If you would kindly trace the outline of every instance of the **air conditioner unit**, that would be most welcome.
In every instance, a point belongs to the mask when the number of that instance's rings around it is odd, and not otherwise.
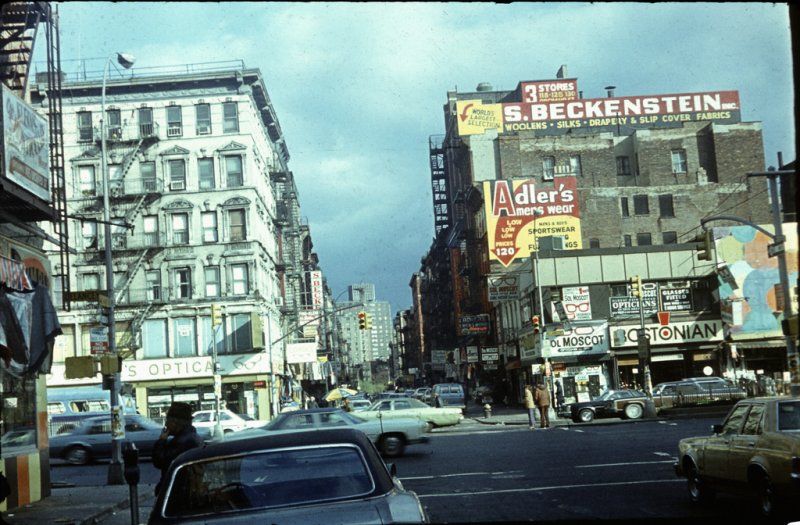
[[[197,127],[197,134],[200,135],[210,134],[211,132],[211,127],[208,125],[201,125]]]
[[[185,190],[185,181],[172,181],[174,182],[170,182],[170,190],[174,191],[179,190]]]

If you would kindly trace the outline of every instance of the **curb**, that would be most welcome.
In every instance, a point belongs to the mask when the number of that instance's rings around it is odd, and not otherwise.
[[[130,497],[102,510],[78,522],[78,525],[95,525],[100,523],[109,517],[117,513],[130,508]],[[139,495],[138,502],[140,507],[148,500],[155,497],[151,494],[145,493]]]
[[[562,424],[558,424],[558,422],[553,422],[552,427],[565,427],[569,428],[576,427],[607,426],[617,425],[625,423],[641,423],[650,422],[665,421],[669,418],[657,417],[655,418],[644,418],[632,420],[619,420],[615,419],[599,420],[595,422],[587,423],[582,423],[566,422]],[[471,417],[472,420],[485,425],[521,426],[528,426],[528,422],[519,422],[513,421],[507,422],[503,421],[489,422],[484,419]]]

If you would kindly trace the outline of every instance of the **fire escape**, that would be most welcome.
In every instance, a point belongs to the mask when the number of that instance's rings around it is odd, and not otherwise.
[[[271,179],[275,187],[275,192],[279,197],[277,204],[277,214],[276,223],[281,232],[281,239],[280,262],[277,269],[282,276],[284,303],[281,309],[289,326],[296,320],[302,305],[301,294],[303,288],[301,223],[300,212],[295,184],[291,172],[280,171],[271,173]]]
[[[11,223],[58,246],[60,261],[53,276],[60,278],[63,308],[69,310],[69,249],[67,225],[67,211],[65,187],[59,35],[57,13],[48,2],[9,2],[0,7],[0,81],[23,101],[29,84],[34,46],[40,25],[44,24],[46,44],[46,70],[37,81],[46,82],[50,177],[50,201],[44,201],[31,197],[29,192],[16,189],[4,183],[0,192],[0,222]],[[54,236],[49,235],[29,224],[38,221],[51,222]]]

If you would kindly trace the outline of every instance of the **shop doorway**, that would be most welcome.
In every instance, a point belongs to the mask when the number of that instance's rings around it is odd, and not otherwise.
[[[588,388],[589,394],[592,399],[600,395],[601,391],[600,375],[589,375]]]
[[[565,376],[562,380],[564,393],[565,403],[573,403],[577,401],[577,395],[575,379],[573,376]]]

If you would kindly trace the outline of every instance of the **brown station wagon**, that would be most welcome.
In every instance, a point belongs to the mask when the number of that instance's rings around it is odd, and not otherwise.
[[[800,397],[772,397],[741,400],[733,407],[722,424],[712,426],[713,436],[687,438],[680,441],[678,459],[675,465],[676,474],[687,477],[690,500],[696,502],[707,502],[714,499],[715,490],[756,495],[761,513],[765,515],[773,515],[778,502],[800,500]],[[795,505],[794,513],[800,508]]]

